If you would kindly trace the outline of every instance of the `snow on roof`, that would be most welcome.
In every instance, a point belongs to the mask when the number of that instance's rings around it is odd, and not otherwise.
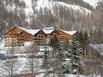
[[[33,35],[40,31],[42,29],[35,29],[35,30],[23,28],[24,27],[18,27],[21,29],[27,32],[28,33],[32,34]]]
[[[70,31],[60,30],[63,31],[65,33],[70,34],[68,35],[73,35],[78,31]]]
[[[40,31],[40,29],[35,29],[37,30],[26,30],[27,32],[33,35]]]
[[[48,27],[41,29],[45,32],[43,33],[49,34],[55,30],[54,27]]]
[[[27,32],[28,33],[32,34],[33,35],[34,35],[42,29],[39,29],[35,29],[35,30],[23,28],[22,27],[18,27],[21,29]],[[43,30],[44,33],[48,34],[52,33],[55,29],[54,27],[46,27],[41,30]],[[74,35],[77,31],[68,31],[60,29],[60,31],[61,31],[70,35]]]

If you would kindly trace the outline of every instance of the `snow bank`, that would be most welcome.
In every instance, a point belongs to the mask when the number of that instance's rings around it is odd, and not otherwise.
[[[53,77],[53,74],[49,74],[48,76],[45,76],[45,73],[41,73],[41,74],[36,75],[36,77]],[[77,75],[69,74],[65,74],[65,77],[77,77]],[[87,76],[79,75],[79,77],[85,77]],[[55,73],[55,77],[59,77],[56,75]]]

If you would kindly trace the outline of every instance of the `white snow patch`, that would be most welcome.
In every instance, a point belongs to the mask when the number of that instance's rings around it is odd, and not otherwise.
[[[45,32],[43,33],[49,34],[55,30],[54,27],[48,27],[41,29]]]
[[[34,8],[39,11],[41,7],[42,8],[44,8],[42,9],[47,8],[52,9],[52,5],[53,5],[51,0],[38,0],[37,4],[38,5]]]
[[[33,42],[31,41],[27,42],[24,42],[24,46],[31,46]]]
[[[5,44],[5,40],[2,40],[0,43],[0,49],[3,49]]]
[[[80,13],[85,14],[91,13],[91,11],[85,8],[78,5],[66,4],[68,3],[60,2],[56,2],[56,4],[57,4],[68,7],[69,9],[73,9],[75,11],[80,11]]]
[[[70,34],[68,35],[73,35],[78,31],[70,31],[60,30],[63,31],[65,33]]]
[[[30,68],[29,67],[31,66],[30,61],[31,63],[31,58],[16,58],[13,60],[16,60],[16,64],[15,67],[16,71],[13,72],[16,74],[22,74],[25,73],[23,74],[28,73],[30,72]],[[38,58],[34,58],[34,68],[35,72],[43,72],[46,70],[41,69],[42,62],[43,60]],[[7,61],[5,60],[3,61],[1,61],[0,64],[0,76],[3,76],[3,74],[6,74],[7,76],[8,72],[8,71],[3,68],[5,68],[7,67],[3,64]]]
[[[68,7],[70,9],[72,9],[76,11],[80,11],[80,13],[82,13],[86,14],[91,13],[91,11],[85,8],[78,5],[73,5],[62,2],[58,1],[54,1],[50,0],[51,1],[47,0],[39,0],[37,3],[36,9],[39,11],[41,7],[42,9],[46,8],[51,9],[51,10],[53,14],[53,6],[58,5],[60,5]]]
[[[38,46],[38,49],[41,51],[45,51],[46,50],[51,51],[53,49],[49,46]]]
[[[33,35],[40,31],[40,29],[35,29],[37,30],[26,30],[27,32],[32,34]]]
[[[26,8],[24,10],[26,14],[26,18],[28,16],[32,16],[33,14],[32,4],[32,0],[18,0],[20,1],[24,1],[26,5]]]
[[[65,74],[65,77],[85,77],[87,76],[79,75],[80,76],[76,75],[70,74]],[[41,73],[37,75],[35,76],[37,77],[45,77],[45,73]],[[48,74],[48,76],[46,77],[53,77],[53,74]],[[56,77],[58,77],[56,73],[55,76]]]
[[[5,41],[3,39],[0,43],[0,53],[2,54],[6,54],[6,50],[4,44],[5,46]]]
[[[33,15],[33,7],[32,6],[34,5],[32,0],[19,0],[21,3],[23,1],[25,3],[26,7],[24,8],[25,14],[25,16],[28,17],[24,20],[29,23],[30,23],[31,19],[31,18]]]
[[[11,4],[13,5],[7,5],[6,8],[8,12],[14,12],[14,11],[16,8],[15,4]]]
[[[101,0],[83,0],[83,1],[88,3],[95,8],[97,5],[97,3]]]
[[[102,56],[103,54],[103,44],[90,44],[90,46],[97,50],[100,54],[101,53]]]
[[[35,29],[35,30],[23,28],[24,27],[18,27],[21,29],[27,32],[28,33],[32,34],[33,35],[40,31],[42,29]]]

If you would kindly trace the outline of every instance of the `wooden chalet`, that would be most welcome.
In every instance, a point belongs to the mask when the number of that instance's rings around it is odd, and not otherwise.
[[[31,40],[32,40],[33,35],[32,35],[28,33],[24,30],[19,27],[15,26],[16,27],[11,28],[9,31],[4,34],[5,42],[5,46],[8,47],[15,46],[13,47],[18,46],[23,46],[24,44],[24,42]]]
[[[57,36],[61,43],[62,42],[69,40],[72,40],[73,35],[74,35],[78,32],[74,31],[67,31],[56,29],[53,27],[49,27],[41,29],[37,29],[31,30],[32,29],[27,29],[17,26],[14,27],[9,30],[9,31],[4,34],[5,42],[5,46],[8,47],[15,46],[13,47],[18,46],[24,46],[26,42],[29,42],[31,45],[32,42],[36,42],[34,43],[38,45],[45,43],[44,42],[48,43],[51,37],[56,36]]]
[[[53,36],[57,36],[60,41],[60,42],[69,41],[67,40],[72,40],[73,36],[76,32],[77,31],[69,31],[59,30],[55,30],[49,35]]]
[[[75,31],[67,31],[60,29],[56,29],[52,27],[48,28],[44,29],[46,28],[42,29],[47,36],[46,35],[46,40],[49,41],[50,39],[51,38],[55,36],[58,37],[59,41],[62,42],[70,40],[72,40],[73,36],[77,34],[79,32]]]

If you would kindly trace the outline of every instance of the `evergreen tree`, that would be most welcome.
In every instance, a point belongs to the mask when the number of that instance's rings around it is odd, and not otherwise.
[[[80,31],[78,35],[79,36],[74,37],[80,44],[83,49],[84,53],[83,51],[83,55],[86,55],[84,54],[88,52],[88,50],[89,44],[88,46],[89,42],[88,35],[87,31],[84,32]]]
[[[69,69],[70,73],[77,73],[75,74],[80,73],[80,70],[81,60],[83,56],[82,57],[83,53],[83,49],[79,41],[75,40],[73,40],[72,43],[71,48],[68,54],[70,60],[69,65]]]
[[[59,40],[57,36],[55,36],[51,38],[49,44],[53,49],[59,49],[60,45],[60,44]]]
[[[45,70],[47,71],[48,70],[50,66],[49,61],[49,50],[46,44],[45,47],[43,60],[43,68],[47,69]]]
[[[77,39],[75,40],[78,40],[83,48],[84,50],[87,45],[89,41],[88,40],[88,35],[87,31],[83,32],[81,31],[78,36],[74,37]]]
[[[53,36],[55,37],[51,38],[49,45],[52,47],[51,55],[52,61],[51,65],[53,69],[53,77],[55,77],[55,75],[56,73],[58,77],[64,77],[63,71],[63,67],[64,55],[63,50],[64,52],[63,47],[59,41],[58,37],[57,36]]]

